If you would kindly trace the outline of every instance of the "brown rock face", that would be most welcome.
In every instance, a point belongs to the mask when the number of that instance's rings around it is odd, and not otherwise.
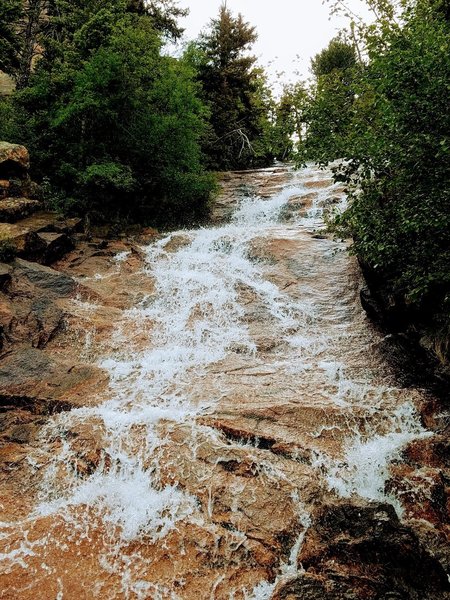
[[[29,164],[28,150],[21,146],[0,142],[0,241],[1,259],[6,261],[11,259],[10,255],[13,254],[22,258],[48,265],[56,261],[73,248],[73,241],[71,235],[80,230],[82,223],[80,219],[64,219],[55,213],[42,212],[41,202],[35,199],[38,194],[38,186],[31,181],[28,174]]]
[[[49,268],[17,259],[13,264],[5,267],[4,281],[0,298],[0,322],[2,329],[3,349],[10,351],[16,345],[29,344],[36,348],[43,348],[54,335],[63,327],[64,313],[58,303],[61,297],[70,296],[75,290],[75,282],[70,278]]]
[[[73,278],[51,268],[17,258],[11,265],[4,266],[2,280],[2,293],[0,293],[0,322],[2,334],[2,349],[5,354],[0,363],[0,401],[4,410],[15,406],[24,407],[36,413],[46,413],[67,409],[77,402],[77,390],[83,382],[92,381],[94,377],[99,383],[105,380],[94,368],[60,360],[58,356],[53,356],[43,351],[49,342],[64,328],[66,315],[63,306],[63,299],[73,297],[77,287]]]
[[[405,459],[411,464],[419,466],[426,466],[446,469],[450,469],[450,439],[445,435],[435,435],[431,438],[426,440],[417,440],[412,442],[405,448],[404,453]]]
[[[13,199],[10,206],[11,211],[6,214],[1,215],[2,207],[2,201],[0,201],[0,218],[5,222],[0,222],[0,239],[7,241],[14,248],[16,256],[31,261],[35,261],[48,266],[61,258],[74,247],[73,234],[79,231],[82,222],[79,218],[63,219],[55,213],[39,212],[35,213],[40,204],[33,200],[25,200],[23,205],[19,199]],[[32,216],[26,216],[29,212],[33,212]],[[10,220],[18,222],[9,223]]]
[[[28,150],[23,146],[6,142],[0,142],[0,180],[22,179],[27,176],[27,174],[30,164],[30,160]]]
[[[13,353],[3,360],[0,367],[0,403],[3,411],[15,407],[25,408],[36,414],[47,414],[69,409],[77,404],[86,405],[85,399],[81,390],[94,380],[99,388],[103,376],[100,371],[92,367],[69,364],[59,361],[38,349],[32,348],[24,348]]]
[[[31,182],[28,172],[30,164],[28,151],[25,147],[18,145],[0,141],[0,223],[4,222],[13,223],[37,210],[40,204],[35,200],[30,200],[34,195],[36,185]]]
[[[63,256],[73,248],[73,241],[64,233],[59,233],[43,232],[38,234],[38,236],[45,246],[41,259],[41,262],[46,265],[52,264]]]
[[[80,243],[51,268],[19,259],[0,270],[0,319],[3,345],[0,364],[0,597],[17,600],[98,598],[114,600],[449,600],[448,473],[446,414],[438,400],[413,387],[402,387],[386,359],[388,340],[371,327],[359,304],[360,281],[356,263],[323,229],[323,213],[343,205],[342,190],[330,184],[328,174],[311,167],[298,174],[286,166],[247,173],[222,174],[223,193],[212,215],[216,226],[159,236],[150,229],[136,242],[95,240]],[[70,230],[57,229],[51,215],[40,213],[31,218],[34,233],[48,249]]]
[[[14,223],[20,219],[28,216],[40,208],[40,203],[39,201],[27,198],[11,198],[5,197],[5,199],[0,200],[0,222],[9,223]]]

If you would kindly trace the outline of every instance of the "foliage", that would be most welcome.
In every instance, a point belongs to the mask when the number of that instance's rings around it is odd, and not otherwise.
[[[78,212],[110,217],[115,214],[131,218],[162,223],[189,222],[205,213],[214,181],[203,172],[200,141],[204,134],[207,112],[199,97],[193,71],[186,61],[164,56],[161,51],[161,33],[154,29],[152,16],[145,11],[141,13],[124,0],[54,0],[45,48],[27,87],[16,93],[14,100],[17,140],[28,146],[33,157],[34,175],[40,178],[48,176],[56,199],[61,189]],[[190,184],[177,186],[174,182],[185,180]]]
[[[178,6],[178,3],[173,0],[152,0],[148,1],[140,0],[130,0],[129,5],[138,5],[138,10],[142,13],[148,14],[152,20],[153,27],[167,37],[175,40],[181,37],[183,33],[183,29],[178,26],[178,19],[187,15],[189,11]]]
[[[45,38],[45,33],[49,23],[48,14],[51,9],[52,0],[3,0],[0,4],[0,69],[13,77],[18,88],[22,88],[27,85],[33,66],[40,55]]]
[[[317,79],[326,75],[330,75],[334,71],[345,72],[355,67],[357,62],[354,48],[346,42],[336,38],[330,42],[328,47],[324,49],[312,59],[311,64],[312,71]]]
[[[0,3],[0,69],[8,74],[12,74],[17,66],[19,61],[20,42],[15,27],[19,19],[22,12],[22,0],[2,0]]]
[[[450,190],[449,181],[450,119],[448,109],[448,97],[450,77],[450,24],[447,3],[434,0],[403,0],[397,3],[373,2],[373,7],[377,9],[378,20],[368,27],[359,26],[360,42],[367,56],[367,63],[354,78],[352,84],[355,94],[340,135],[339,157],[346,159],[336,175],[349,186],[351,193],[349,208],[335,225],[342,234],[352,234],[354,241],[353,250],[364,264],[368,265],[381,286],[398,302],[403,303],[410,310],[441,324],[450,323]],[[333,102],[341,102],[338,90],[323,101],[322,110],[334,111]],[[322,159],[336,156],[336,148],[331,142],[328,147],[323,146]],[[312,124],[309,135],[318,135]]]
[[[236,17],[222,4],[218,18],[212,20],[208,30],[201,35],[197,44],[187,53],[198,71],[198,78],[202,85],[203,97],[210,109],[210,132],[203,146],[211,168],[221,170],[243,168],[271,162],[272,158],[270,151],[266,147],[269,137],[268,132],[270,128],[269,113],[272,100],[262,71],[255,66],[256,58],[248,53],[257,38],[255,29],[245,22],[240,14]]]
[[[13,140],[18,138],[18,134],[16,126],[16,118],[15,120],[16,112],[13,102],[10,97],[5,96],[5,97],[0,96],[0,140]]]
[[[274,112],[274,121],[272,133],[273,145],[273,154],[279,160],[290,160],[294,158],[298,144],[303,141],[304,129],[309,98],[307,90],[303,82],[293,84],[285,85],[281,97],[275,107]]]
[[[356,52],[353,45],[338,39],[333,39],[329,45],[312,60],[312,70],[316,77],[315,83],[310,91],[310,97],[304,110],[304,118],[308,133],[300,150],[302,158],[315,160],[320,163],[332,161],[345,155],[348,135],[351,125],[356,88],[355,84],[360,68],[356,59]]]

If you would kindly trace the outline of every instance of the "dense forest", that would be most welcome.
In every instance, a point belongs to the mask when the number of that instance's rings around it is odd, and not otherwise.
[[[280,97],[275,99],[266,75],[251,52],[258,32],[224,5],[195,41],[188,43],[177,58],[166,53],[166,43],[182,37],[179,20],[185,13],[175,2],[116,0],[3,0],[0,9],[0,68],[16,80],[16,93],[0,100],[0,139],[26,144],[33,157],[33,177],[41,183],[47,205],[59,210],[81,214],[95,220],[122,218],[163,226],[198,221],[205,217],[216,186],[214,171],[268,166],[275,160],[295,160],[299,166],[311,160],[323,165],[340,159],[334,175],[349,187],[350,207],[330,224],[338,235],[354,238],[353,248],[370,279],[380,288],[395,318],[427,314],[434,332],[435,350],[443,356],[448,353],[450,298],[449,93],[450,69],[450,6],[448,0],[371,0],[368,4],[375,18],[369,26],[350,13],[350,26],[311,61],[311,80],[286,84]],[[329,9],[345,11],[345,5],[337,0]]]

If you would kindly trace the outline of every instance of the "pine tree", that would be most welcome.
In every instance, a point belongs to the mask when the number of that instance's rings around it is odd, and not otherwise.
[[[254,144],[264,133],[264,122],[267,118],[266,106],[261,96],[262,92],[260,70],[255,67],[256,58],[248,53],[257,38],[256,30],[239,15],[235,18],[226,5],[222,5],[218,17],[212,20],[208,30],[201,35],[198,43],[197,68],[205,99],[209,105],[211,113],[210,119],[211,131],[204,148],[212,168],[221,169],[245,168],[254,164],[258,159]]]

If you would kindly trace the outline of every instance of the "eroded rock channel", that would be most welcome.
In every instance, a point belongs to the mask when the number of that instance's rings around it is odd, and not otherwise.
[[[327,172],[311,168],[298,172],[280,168],[226,175],[211,227],[174,233],[146,244],[113,243],[95,248],[79,247],[50,269],[35,266],[26,286],[16,275],[30,266],[16,261],[6,286],[15,286],[22,303],[39,287],[41,304],[30,311],[30,319],[41,317],[41,334],[30,345],[11,304],[11,335],[22,336],[21,348],[8,351],[0,366],[2,399],[1,597],[11,599],[159,599],[276,600],[301,599],[436,600],[450,598],[448,535],[449,484],[448,413],[427,391],[398,384],[383,351],[387,341],[369,322],[359,304],[360,275],[355,261],[345,252],[345,246],[323,233],[324,212],[342,207],[346,197]],[[65,290],[44,283],[59,273]]]

